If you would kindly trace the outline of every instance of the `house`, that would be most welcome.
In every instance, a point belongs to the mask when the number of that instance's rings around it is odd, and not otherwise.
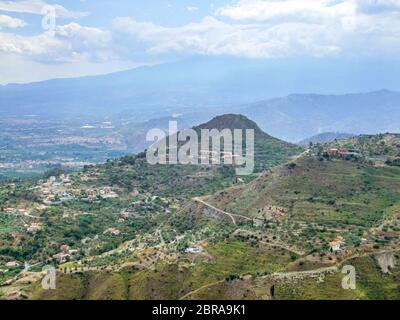
[[[21,264],[19,262],[15,261],[11,261],[6,263],[6,267],[19,267]]]
[[[57,260],[57,262],[62,264],[63,263],[67,262],[70,257],[70,254],[64,253],[59,253],[55,255],[53,255],[53,258]]]
[[[201,253],[202,249],[201,251],[201,248],[197,247],[189,247],[191,248],[187,248],[185,252],[188,253],[193,254],[197,254]]]
[[[331,253],[335,253],[342,250],[342,248],[341,247],[344,242],[344,238],[341,236],[339,236],[335,239],[336,240],[329,243],[329,249]]]
[[[338,241],[334,241],[329,243],[330,251],[332,253],[333,253],[337,252],[341,250],[341,243]]]
[[[348,155],[349,151],[347,148],[340,148],[339,151],[340,155]]]
[[[69,250],[70,250],[70,246],[66,244],[62,244],[60,247],[60,250],[66,252]]]
[[[335,155],[339,153],[339,149],[335,148],[328,148],[327,151],[328,154],[333,154]]]
[[[105,230],[104,233],[105,234],[111,234],[116,236],[120,235],[121,231],[115,228],[109,228]]]
[[[40,230],[43,229],[43,225],[39,223],[33,223],[27,228],[27,232],[31,233],[35,233]]]

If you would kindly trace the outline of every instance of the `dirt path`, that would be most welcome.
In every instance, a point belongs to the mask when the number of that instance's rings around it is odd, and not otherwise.
[[[206,202],[199,198],[193,198],[193,201],[197,202],[217,212],[227,216],[231,219],[234,224],[236,225],[236,219],[241,219],[249,221],[253,221],[251,218],[244,216],[227,212],[217,208],[210,204]]]

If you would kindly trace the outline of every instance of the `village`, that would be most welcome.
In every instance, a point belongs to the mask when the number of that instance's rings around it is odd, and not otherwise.
[[[148,192],[141,193],[136,189],[131,192],[128,198],[121,200],[117,189],[110,186],[95,187],[90,185],[91,181],[97,182],[98,174],[95,169],[92,171],[83,171],[76,174],[62,174],[40,180],[28,190],[37,196],[34,205],[21,202],[12,207],[1,208],[0,214],[17,219],[27,234],[33,237],[47,227],[41,213],[52,208],[61,208],[59,219],[75,220],[78,215],[85,215],[90,213],[76,211],[69,213],[68,204],[94,205],[114,201],[119,201],[114,213],[110,215],[111,220],[95,237],[86,237],[79,243],[58,243],[59,251],[46,259],[48,263],[52,261],[58,265],[79,260],[90,252],[91,248],[96,248],[115,238],[118,242],[125,237],[129,220],[145,220],[152,212],[169,215],[178,205],[172,199],[155,196]],[[1,275],[13,274],[18,270],[22,271],[24,262],[20,260],[6,260],[0,263],[0,271]],[[151,243],[150,239],[145,239],[145,243]],[[18,237],[24,236],[20,231]]]
[[[113,199],[118,198],[118,195],[111,187],[107,186],[99,188],[75,188],[71,180],[70,175],[61,174],[59,178],[52,176],[45,180],[39,180],[38,185],[33,189],[37,190],[40,197],[45,205],[60,205],[65,202],[78,200],[91,203],[106,199]],[[83,174],[80,177],[82,181],[87,181],[88,177]]]

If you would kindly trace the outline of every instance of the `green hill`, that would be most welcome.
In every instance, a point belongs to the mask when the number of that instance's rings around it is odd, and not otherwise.
[[[322,251],[329,241],[340,235],[347,239],[346,244],[359,246],[362,238],[366,238],[370,244],[379,247],[383,245],[396,243],[399,229],[391,217],[400,204],[400,168],[379,163],[377,165],[363,158],[355,159],[326,158],[310,153],[289,164],[275,168],[245,186],[227,189],[207,198],[206,201],[214,206],[227,212],[246,216],[263,221],[264,232],[267,232],[282,243],[309,251]],[[368,149],[385,156],[394,149],[382,150],[379,142],[377,147],[372,143],[368,144]],[[377,236],[372,230],[387,224],[386,231],[390,230],[394,234]],[[360,137],[341,142],[347,145],[364,138]],[[370,137],[369,141],[381,141],[381,137]]]

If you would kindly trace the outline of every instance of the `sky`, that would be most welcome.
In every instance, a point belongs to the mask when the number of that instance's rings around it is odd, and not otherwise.
[[[324,59],[353,59],[367,62],[382,59],[400,61],[400,0],[174,0],[67,0],[0,0],[0,84],[29,82],[54,78],[102,74],[197,56],[238,57],[252,59],[290,59],[315,58],[324,63]]]

